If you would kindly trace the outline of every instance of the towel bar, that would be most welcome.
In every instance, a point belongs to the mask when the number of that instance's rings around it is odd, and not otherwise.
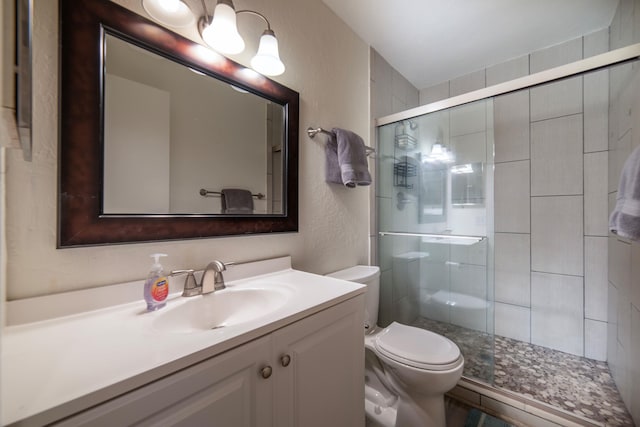
[[[200,189],[199,194],[204,197],[208,196],[209,195],[220,196],[223,194],[220,192],[215,191],[211,191],[204,189]],[[265,195],[261,193],[256,193],[258,194],[252,194],[252,196],[260,200],[264,199]]]
[[[315,128],[311,127],[307,128],[307,133],[309,137],[313,139],[318,133],[322,133],[331,136],[333,135],[333,132],[324,129],[320,127]],[[365,148],[367,156],[376,152],[377,151],[373,148],[365,145]]]

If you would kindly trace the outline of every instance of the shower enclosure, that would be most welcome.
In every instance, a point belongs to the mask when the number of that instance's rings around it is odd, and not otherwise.
[[[382,272],[381,324],[385,325],[394,320],[440,332],[444,329],[456,329],[461,337],[456,340],[466,358],[465,375],[491,382],[493,353],[492,260],[491,254],[493,193],[492,189],[493,161],[492,100],[482,100],[388,124],[379,128],[378,187],[380,264]]]
[[[594,123],[607,123],[620,98],[636,92],[636,84],[628,76],[640,53],[640,45],[635,45],[389,116],[377,120],[377,182],[378,260],[381,270],[380,326],[396,321],[438,332],[457,343],[465,358],[464,378],[548,404],[572,414],[613,425],[627,425],[624,416],[593,415],[592,407],[575,408],[588,399],[567,380],[558,380],[561,395],[573,395],[577,402],[564,402],[558,407],[555,397],[545,400],[554,390],[553,378],[526,377],[526,371],[544,370],[552,376],[553,366],[523,366],[516,354],[526,354],[530,362],[538,353],[560,362],[565,373],[572,364],[606,370],[607,347],[593,344],[593,327],[604,325],[606,342],[607,314],[598,313],[589,302],[598,299],[607,288],[607,278],[594,277],[593,268],[606,266],[608,204],[615,192],[619,170],[631,149],[614,151],[611,132],[596,134]],[[602,389],[611,388],[615,404],[623,405],[612,382],[593,386]]]
[[[381,324],[385,325],[394,320],[426,328],[450,337],[457,331],[455,339],[466,359],[465,376],[492,382],[493,340],[493,287],[491,246],[493,229],[493,140],[492,99],[483,99],[471,103],[418,116],[381,126],[378,132],[378,157],[379,259],[382,272]]]

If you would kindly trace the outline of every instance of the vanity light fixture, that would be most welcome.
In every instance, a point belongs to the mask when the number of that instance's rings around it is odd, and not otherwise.
[[[201,36],[205,43],[218,52],[224,54],[237,54],[243,51],[245,47],[244,41],[238,32],[236,20],[237,13],[231,0],[226,0],[218,1],[214,10],[213,16],[209,17],[204,0],[201,1],[205,12],[205,16],[200,17],[198,24]]]
[[[454,174],[469,174],[474,173],[473,165],[471,164],[465,164],[461,165],[451,166],[451,173]]]
[[[212,15],[209,15],[205,0],[201,0],[204,13],[197,21],[198,30],[204,42],[215,51],[222,54],[239,54],[245,49],[245,43],[237,28],[236,18],[239,14],[248,13],[259,17],[266,22],[266,28],[261,36],[257,53],[251,60],[251,67],[260,74],[268,76],[276,76],[282,74],[285,70],[285,66],[279,57],[278,42],[267,18],[259,12],[246,9],[236,11],[232,0],[218,0]],[[191,25],[195,20],[193,13],[183,0],[142,0],[144,10],[155,20],[170,27],[185,27]]]
[[[145,11],[155,20],[168,26],[179,28],[190,26],[195,22],[195,17],[189,7],[181,0],[142,0],[142,4]]]
[[[244,50],[245,44],[237,29],[236,18],[238,14],[247,13],[257,16],[264,20],[267,27],[261,36],[257,53],[251,60],[252,68],[263,75],[272,76],[281,75],[286,69],[279,56],[278,42],[267,18],[259,12],[246,9],[236,11],[232,0],[218,0],[212,18],[208,14],[205,1],[201,0],[206,14],[199,19],[198,26],[202,37],[206,44],[220,53],[227,54],[237,54]]]
[[[424,162],[431,163],[441,162],[442,163],[450,163],[454,162],[455,158],[454,159],[453,153],[440,143],[437,142],[432,145],[431,153],[424,159]]]

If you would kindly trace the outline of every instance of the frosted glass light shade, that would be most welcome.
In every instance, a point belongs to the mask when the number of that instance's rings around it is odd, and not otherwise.
[[[245,47],[244,41],[238,32],[236,22],[236,13],[233,7],[223,3],[218,3],[215,8],[212,23],[205,27],[202,32],[202,37],[206,44],[219,53],[228,54],[236,54],[242,52]]]
[[[182,0],[142,0],[143,9],[151,16],[151,18],[165,25],[177,28],[186,27],[192,25],[195,21],[195,17],[187,5]]]
[[[424,162],[431,163],[439,162],[446,163],[451,163],[455,161],[454,154],[445,147],[439,143],[435,143],[432,147],[431,152],[424,160]]]
[[[261,37],[259,45],[258,51],[251,61],[252,68],[263,75],[272,76],[280,75],[285,71],[285,67],[279,57],[278,42],[272,30],[266,30]]]
[[[432,146],[431,156],[435,158],[440,158],[444,153],[444,151],[442,145],[438,143],[437,143]]]

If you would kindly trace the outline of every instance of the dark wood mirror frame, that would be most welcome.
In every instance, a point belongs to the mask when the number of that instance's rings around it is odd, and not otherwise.
[[[60,122],[58,200],[58,248],[68,247],[164,240],[187,239],[260,233],[293,232],[298,231],[298,154],[299,94],[285,86],[261,76],[250,78],[243,76],[244,66],[214,53],[215,60],[208,60],[197,52],[203,47],[165,28],[110,1],[100,0],[60,0]],[[106,31],[151,51],[235,86],[242,88],[283,106],[285,112],[284,177],[284,215],[256,215],[238,216],[216,215],[106,215],[102,214],[103,148],[102,89],[103,79],[103,37]]]

